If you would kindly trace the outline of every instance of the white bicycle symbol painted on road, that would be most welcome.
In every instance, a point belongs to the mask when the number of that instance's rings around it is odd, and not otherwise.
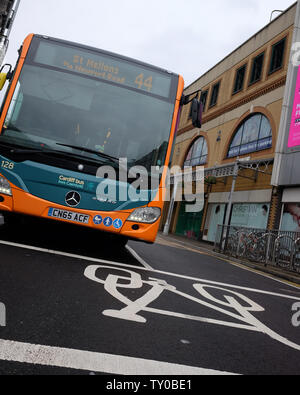
[[[140,274],[132,270],[116,267],[97,265],[92,265],[87,267],[84,273],[85,277],[100,284],[104,285],[104,289],[117,300],[123,303],[125,307],[119,310],[109,309],[104,310],[102,314],[106,316],[145,324],[147,320],[140,312],[147,312],[191,320],[241,329],[258,332],[262,333],[283,344],[296,350],[300,351],[300,345],[294,343],[278,334],[257,319],[252,313],[260,313],[266,311],[263,307],[239,292],[223,288],[225,286],[243,289],[254,292],[259,292],[295,300],[300,300],[300,298],[291,296],[233,286],[229,284],[223,284],[202,280],[193,284],[193,288],[199,293],[200,298],[188,294],[180,291],[174,286],[169,284],[164,280],[148,277],[148,280],[143,280]],[[149,307],[149,305],[157,299],[163,292],[169,292],[189,300],[218,312],[238,322],[219,320],[206,317],[197,316]],[[135,300],[131,300],[119,291],[122,289],[140,289],[146,285],[148,290],[142,296]],[[222,300],[212,294],[212,290],[222,294]],[[103,280],[100,276],[102,271],[107,277]],[[120,271],[125,275],[119,275]],[[108,275],[107,270],[111,271]],[[112,274],[117,271],[118,273]]]

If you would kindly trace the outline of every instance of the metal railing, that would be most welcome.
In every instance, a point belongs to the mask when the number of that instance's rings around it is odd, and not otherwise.
[[[273,265],[291,271],[300,273],[300,233],[276,230],[270,230],[236,226],[229,226],[219,225],[217,231],[214,249],[218,252],[234,257],[254,262],[262,263],[266,265]]]

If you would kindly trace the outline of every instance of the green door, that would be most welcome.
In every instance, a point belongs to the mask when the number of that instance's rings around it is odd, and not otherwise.
[[[187,203],[183,202],[181,202],[179,215],[178,218],[176,229],[176,234],[178,235],[185,236],[192,239],[198,239],[200,234],[200,230],[202,222],[203,215],[203,211],[192,213],[186,212],[186,207]]]

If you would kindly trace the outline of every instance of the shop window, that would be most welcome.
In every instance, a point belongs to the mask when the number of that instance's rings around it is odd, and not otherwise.
[[[262,73],[263,67],[264,57],[264,53],[263,53],[254,58],[252,65],[251,75],[250,80],[250,84],[252,84],[260,80],[261,80]]]
[[[246,65],[243,66],[237,70],[236,75],[236,76],[233,93],[235,93],[234,94],[239,92],[243,89],[244,85],[245,76],[246,72]]]
[[[209,204],[208,209],[205,226],[204,232],[203,239],[210,242],[215,242],[218,234],[219,236],[220,234],[220,225],[223,225],[225,217],[226,208],[226,204]]]
[[[208,148],[206,140],[204,137],[199,137],[194,143],[190,149],[184,163],[184,166],[199,166],[204,165],[207,161],[208,152]]]
[[[283,231],[287,231],[300,232],[300,203],[285,203],[283,207],[283,211],[281,223],[281,230]]]
[[[233,138],[228,151],[227,157],[230,158],[255,152],[271,148],[272,146],[272,131],[270,123],[268,119],[263,114],[257,113],[247,118],[238,128]]]
[[[285,37],[284,39],[274,45],[273,44],[272,51],[271,60],[269,74],[270,74],[282,68],[283,64],[284,55],[286,39]]]
[[[232,210],[231,225],[248,227],[260,229],[266,229],[267,227],[268,220],[270,207],[270,203],[240,203],[238,204],[234,204]]]

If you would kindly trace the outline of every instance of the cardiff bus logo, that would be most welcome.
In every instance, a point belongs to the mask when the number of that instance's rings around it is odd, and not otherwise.
[[[6,308],[4,304],[0,302],[0,327],[5,327],[6,325]]]

